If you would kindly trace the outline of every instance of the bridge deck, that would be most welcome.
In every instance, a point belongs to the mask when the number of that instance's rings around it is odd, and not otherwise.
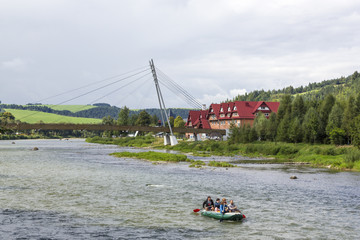
[[[91,124],[71,124],[41,123],[37,124],[21,123],[18,124],[14,123],[9,123],[2,127],[19,131],[24,130],[29,130],[33,129],[42,130],[83,130],[94,131],[98,130],[103,131],[107,130],[110,131],[131,131],[154,132],[165,132],[169,133],[170,131],[168,127],[160,127],[138,126],[127,126],[113,125]],[[225,130],[213,129],[207,129],[185,128],[172,128],[173,132],[182,133],[209,133],[207,134],[213,133],[217,133],[223,135],[227,134]]]

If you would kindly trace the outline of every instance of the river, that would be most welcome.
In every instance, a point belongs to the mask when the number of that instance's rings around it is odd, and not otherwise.
[[[259,165],[251,164],[241,165],[237,168],[189,168],[187,163],[154,164],[140,160],[115,158],[107,154],[118,151],[145,151],[108,145],[90,144],[82,140],[30,140],[0,141],[0,239],[220,239],[360,239],[360,173],[350,172],[342,172],[291,165]],[[233,200],[247,217],[243,222],[222,222],[193,213],[193,209],[199,208],[209,194],[212,198],[223,197]],[[291,175],[296,175],[299,179],[291,180]],[[234,160],[223,157],[216,160]],[[39,151],[33,151],[33,147],[38,147]]]

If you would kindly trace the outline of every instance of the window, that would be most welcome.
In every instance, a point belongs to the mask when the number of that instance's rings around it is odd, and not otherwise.
[[[223,108],[221,106],[220,112],[223,112]]]
[[[214,111],[211,107],[211,112],[215,112]]]
[[[234,110],[237,110],[237,108],[238,107],[234,106]]]
[[[269,115],[269,113],[265,113],[265,116],[268,117]]]
[[[230,107],[228,107],[228,111],[231,111]]]

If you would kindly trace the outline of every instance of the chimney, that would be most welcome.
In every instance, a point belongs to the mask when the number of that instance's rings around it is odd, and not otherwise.
[[[206,110],[206,104],[202,104],[202,110]]]

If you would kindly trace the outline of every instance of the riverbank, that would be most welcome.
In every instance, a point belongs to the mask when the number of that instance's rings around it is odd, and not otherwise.
[[[340,170],[360,171],[360,150],[351,146],[339,146],[320,144],[313,144],[315,145],[300,143],[302,144],[263,142],[258,142],[243,144],[230,144],[226,141],[203,141],[193,142],[183,141],[174,146],[163,146],[162,138],[154,138],[146,135],[146,137],[128,138],[120,138],[112,139],[96,137],[85,140],[92,143],[111,144],[122,146],[141,147],[145,147],[174,150],[180,152],[204,157],[213,155],[220,156],[234,156],[238,155],[250,157],[258,157],[263,159],[252,161],[252,163],[306,163],[314,167],[325,167]]]

